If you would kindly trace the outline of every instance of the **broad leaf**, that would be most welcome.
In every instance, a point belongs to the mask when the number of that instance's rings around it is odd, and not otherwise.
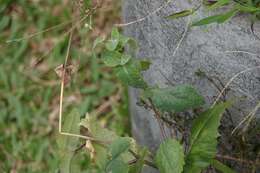
[[[147,87],[147,85],[142,76],[141,72],[133,61],[130,61],[130,62],[124,65],[125,66],[120,66],[115,69],[117,77],[121,80],[124,84],[129,85],[136,88],[143,88],[143,89]]]
[[[207,17],[203,19],[193,23],[192,26],[198,26],[207,25],[213,23],[218,23],[218,24],[226,22],[226,21],[234,16],[238,11],[239,10],[232,10],[228,12],[223,14],[210,16],[211,17]]]
[[[114,51],[117,47],[119,43],[120,35],[117,28],[113,28],[111,32],[111,39],[107,41],[106,45],[105,45],[107,50],[112,51]]]
[[[118,158],[119,159],[115,159],[109,162],[108,167],[107,165],[106,170],[105,172],[108,173],[127,173],[129,172],[129,168],[127,163],[125,163],[122,159]]]
[[[121,56],[122,56],[121,53],[120,53],[116,51],[105,51],[102,56],[102,60],[106,66],[110,67],[114,67],[120,65],[122,63]],[[127,60],[123,60],[123,62],[125,61]],[[124,59],[126,59],[125,57]]]
[[[111,156],[112,154],[112,159],[115,159],[121,155],[122,153],[127,152],[130,147],[131,142],[130,138],[125,137],[121,137],[117,139],[110,145]]]
[[[127,138],[129,137],[122,138],[118,136],[113,132],[105,128],[102,128],[94,116],[91,117],[87,114],[85,118],[81,121],[80,125],[84,127],[88,131],[89,135],[98,140],[98,141],[102,141],[106,143],[111,144],[110,146],[106,147],[103,146],[98,144],[92,143],[93,146],[95,151],[94,150],[95,155],[94,160],[100,170],[105,170],[111,162],[112,160],[116,160],[120,158],[122,161],[127,162],[133,159],[133,156],[129,153],[125,151],[129,149],[130,147],[134,152],[136,149],[136,142],[131,138]]]
[[[204,100],[203,98],[192,86],[188,85],[179,85],[181,86],[162,88],[150,89],[146,91],[146,95],[152,99],[152,101],[156,107],[163,111],[169,111],[181,112],[192,108],[196,108],[204,104]]]
[[[92,117],[91,117],[87,114],[85,118],[82,121],[81,119],[80,125],[84,127],[88,131],[89,135],[96,139],[100,141],[103,141],[107,143],[110,143],[117,139],[118,137],[114,132],[107,130],[109,129],[102,128],[94,116]],[[93,145],[95,152],[94,160],[99,169],[104,170],[106,167],[107,163],[109,160],[109,153],[108,149],[98,144],[93,143],[92,145]]]
[[[91,116],[87,114],[85,118],[81,120],[80,125],[85,128],[86,128],[90,136],[91,136],[97,140],[107,142],[105,143],[110,143],[117,139],[118,137],[114,132],[109,130],[105,128],[102,128],[100,124],[98,122],[94,116],[90,117]]]
[[[180,12],[174,13],[166,17],[166,18],[171,19],[178,19],[179,18],[188,16],[194,13],[194,10],[192,9],[188,9],[190,10],[184,10]]]
[[[123,154],[127,152],[130,147],[131,143],[131,139],[126,137],[119,137],[109,146],[110,154],[111,154],[111,158],[107,163],[106,168],[106,172],[119,173],[128,173],[129,169],[128,166],[129,165],[125,163],[123,158],[122,155]]]
[[[162,143],[159,148],[156,154],[155,161],[157,166],[158,166],[160,173],[182,173],[184,164],[184,153],[182,145],[177,141],[173,139],[168,139]]]
[[[131,47],[129,48],[136,49],[138,48],[137,42],[133,39],[125,36],[121,34],[120,33],[119,42],[122,47],[126,47],[124,46],[128,45]]]
[[[121,60],[120,65],[125,65],[128,61],[129,63],[129,61],[131,58],[131,56],[127,54],[123,54],[121,57]]]
[[[237,173],[235,171],[230,168],[219,161],[214,159],[213,161],[212,159],[211,165],[219,171],[223,173]]]
[[[60,169],[62,173],[70,173],[70,170],[72,158],[77,147],[79,141],[78,137],[74,137],[62,135],[60,135],[58,139],[59,154],[60,160],[61,158],[60,165]],[[63,126],[62,131],[69,133],[75,134],[79,134],[80,132],[79,124],[80,120],[80,116],[77,111],[73,109],[70,114],[69,114],[66,116],[64,116],[64,122]]]
[[[203,113],[197,118],[195,120],[192,125],[190,141],[189,151],[186,157],[186,162],[184,172],[187,173],[199,173],[205,168],[209,166],[213,158],[215,157],[217,144],[217,137],[219,136],[218,129],[222,115],[226,109],[232,104],[228,103],[220,103],[207,111]]]

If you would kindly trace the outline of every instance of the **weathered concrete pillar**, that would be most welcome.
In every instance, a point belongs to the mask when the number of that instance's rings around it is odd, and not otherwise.
[[[208,80],[199,78],[194,73],[200,69],[210,76],[215,76],[225,85],[233,75],[250,67],[260,66],[260,57],[245,53],[238,52],[234,53],[229,51],[245,51],[260,55],[260,41],[255,38],[251,32],[250,27],[250,21],[248,16],[240,15],[234,18],[227,23],[219,25],[213,25],[205,27],[195,27],[188,30],[182,42],[180,43],[188,21],[189,17],[176,20],[170,20],[163,18],[174,12],[180,11],[193,6],[196,2],[192,5],[188,1],[180,0],[173,0],[167,3],[165,0],[124,0],[123,9],[124,23],[134,21],[148,15],[145,19],[133,24],[129,25],[124,28],[126,34],[135,38],[139,42],[140,48],[136,55],[139,57],[150,58],[153,64],[150,70],[145,73],[145,78],[149,83],[164,86],[169,82],[162,76],[162,72],[172,82],[178,84],[186,83],[194,85],[205,97],[208,103],[211,104],[219,92]],[[260,99],[260,69],[258,68],[239,75],[231,84],[228,97],[236,97],[247,96],[246,100],[237,105],[241,110],[233,109],[232,114],[233,121],[237,123],[256,106],[256,104]],[[138,91],[134,89],[130,89],[131,108],[133,133],[136,138],[141,144],[146,145],[153,149],[157,147],[160,141],[160,135],[158,126],[151,113],[136,105]],[[198,14],[197,19],[208,15],[202,9]],[[256,26],[255,33],[260,35],[260,29]],[[257,116],[260,117],[258,110]]]

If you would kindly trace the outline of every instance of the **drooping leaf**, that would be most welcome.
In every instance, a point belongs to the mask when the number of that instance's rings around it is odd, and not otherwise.
[[[225,22],[229,19],[233,17],[238,11],[239,10],[232,10],[223,14],[215,15],[208,17],[205,18],[193,23],[192,26],[199,26],[206,25],[214,23],[216,23],[220,24]]]
[[[226,108],[228,108],[231,104],[227,102],[228,103],[221,103],[211,108],[207,111],[203,113],[197,118],[195,120],[193,123],[191,131],[190,143],[189,147],[189,151],[186,157],[186,162],[184,172],[187,173],[199,173],[205,168],[209,166],[213,158],[215,157],[217,144],[217,137],[219,136],[218,129],[218,128],[220,124],[220,120]]]
[[[177,141],[173,139],[168,139],[162,143],[156,153],[155,161],[157,166],[158,166],[160,173],[182,173],[184,164],[184,153],[182,145]]]
[[[111,156],[112,154],[112,159],[116,159],[118,157],[123,153],[127,151],[128,151],[128,150],[130,147],[130,138],[125,137],[121,137],[117,139],[110,145]]]
[[[230,168],[219,161],[214,159],[213,161],[212,159],[211,165],[219,171],[223,173],[237,173],[235,171]]]
[[[122,57],[121,53],[120,53],[116,51],[105,51],[102,56],[102,60],[106,66],[107,65],[109,67],[113,67],[117,66],[121,64],[121,55]]]
[[[124,84],[129,85],[136,88],[143,88],[143,89],[147,87],[147,85],[142,76],[141,72],[133,61],[129,61],[128,63],[122,66],[120,66],[115,69],[117,77],[121,80]]]
[[[120,34],[119,33],[118,29],[114,27],[111,32],[111,39],[109,39],[105,45],[107,50],[112,51],[114,51],[117,47],[119,43]]]
[[[178,19],[179,18],[188,16],[194,13],[194,10],[192,9],[187,9],[189,10],[185,10],[175,13],[174,13],[166,17],[166,18],[171,19]]]
[[[70,170],[72,158],[77,147],[79,141],[78,137],[74,137],[62,135],[60,135],[57,142],[58,144],[59,149],[60,165],[60,171],[63,173],[71,173]],[[73,109],[67,116],[64,116],[64,122],[62,130],[64,132],[75,134],[79,134],[80,132],[79,124],[80,120],[80,116],[77,111],[78,110]]]
[[[188,85],[179,85],[181,86],[162,88],[150,89],[146,91],[145,91],[152,101],[156,107],[163,111],[170,111],[181,112],[187,110],[187,109],[196,108],[204,104],[204,100],[203,98],[192,86]]]

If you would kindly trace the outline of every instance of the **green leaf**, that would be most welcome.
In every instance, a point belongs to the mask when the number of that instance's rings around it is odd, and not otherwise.
[[[125,66],[120,66],[115,69],[117,77],[121,80],[124,84],[129,85],[136,88],[143,88],[143,89],[147,87],[147,83],[144,80],[142,76],[141,72],[133,61],[130,61],[130,62],[124,65]]]
[[[122,47],[126,47],[124,46],[128,45],[131,47],[129,48],[136,49],[138,48],[138,44],[137,43],[133,38],[127,37],[121,34],[120,34],[119,38],[119,42]]]
[[[185,10],[175,13],[172,14],[166,17],[166,18],[171,19],[178,19],[179,18],[188,16],[194,13],[194,10],[192,9],[188,9],[190,10]]]
[[[129,63],[129,61],[131,58],[131,56],[126,54],[123,54],[121,58],[120,66],[121,65],[125,65],[128,61]]]
[[[114,51],[117,47],[119,43],[120,35],[117,28],[113,28],[111,32],[111,39],[107,41],[106,45],[105,45],[107,50],[112,51]]]
[[[96,116],[91,116],[87,114],[85,118],[81,120],[80,125],[81,126],[87,129],[88,133],[94,138],[97,140],[102,141],[109,143],[110,143],[117,139],[118,137],[114,132],[109,130],[105,128],[102,128],[98,121],[95,117]]]
[[[160,173],[180,173],[183,171],[184,161],[184,153],[182,145],[177,141],[173,139],[168,139],[162,143],[156,153],[155,161],[157,166],[158,166]]]
[[[218,24],[226,22],[226,21],[234,16],[238,11],[239,10],[232,10],[228,12],[223,14],[210,16],[211,17],[207,17],[203,19],[193,23],[192,26],[198,26],[207,25],[213,23],[218,23]]]
[[[237,2],[236,7],[239,11],[252,13],[256,12],[260,12],[260,8],[258,7],[246,5],[243,5],[239,3],[238,4]]]
[[[106,169],[106,173],[128,173],[129,171],[129,169],[128,164],[123,161],[119,158],[120,159],[115,159],[110,162],[109,163]]]
[[[214,159],[213,161],[212,159],[211,165],[219,171],[221,171],[223,173],[237,173],[235,171],[230,168],[219,161]]]
[[[106,66],[110,67],[114,67],[120,65],[122,63],[121,56],[122,56],[121,53],[120,53],[116,51],[105,51],[102,56],[102,60]]]
[[[80,125],[85,128],[92,137],[99,141],[103,141],[107,143],[111,143],[119,137],[113,132],[101,127],[101,126],[96,119],[95,116],[91,116],[91,117],[87,114],[85,118],[81,120]],[[95,152],[95,157],[94,157],[96,165],[102,170],[104,170],[109,160],[109,153],[108,149],[98,144],[93,143],[92,145],[93,145]]]
[[[128,151],[128,150],[130,147],[130,142],[131,142],[130,138],[125,137],[121,137],[117,139],[110,145],[111,156],[112,154],[112,159],[116,159],[118,157],[123,153],[127,151]]]
[[[97,37],[94,42],[92,49],[94,50],[98,45],[104,42],[105,38],[106,37]]]
[[[231,104],[227,102],[228,103],[221,103],[217,105],[203,113],[197,118],[195,120],[193,123],[191,131],[190,143],[189,147],[189,151],[186,157],[186,162],[184,172],[187,173],[200,173],[204,168],[208,167],[212,160],[215,156],[216,152],[217,140],[218,135],[219,137],[218,129],[222,115],[224,112],[226,108],[230,107]]]
[[[221,7],[229,3],[231,1],[229,0],[219,0],[208,8],[210,9],[208,10],[213,10]]]
[[[141,151],[139,153],[140,156],[138,160],[130,169],[129,173],[141,173],[143,169],[145,161],[145,158],[148,152],[147,149],[143,148],[145,149],[141,149]]]
[[[11,20],[10,16],[3,16],[1,20],[0,21],[0,31],[4,30],[9,24]]]
[[[150,97],[152,101],[156,107],[163,111],[169,111],[181,112],[192,108],[196,108],[204,104],[204,100],[203,98],[192,86],[188,85],[182,85],[175,87],[159,88],[146,90],[145,93],[148,97]]]
[[[57,142],[58,144],[59,149],[60,165],[60,169],[62,173],[70,173],[71,162],[74,154],[74,152],[77,147],[79,141],[79,137],[75,137],[60,135]],[[65,118],[63,126],[63,131],[68,133],[79,134],[80,132],[79,121],[80,123],[80,116],[76,110],[77,109],[73,109],[71,112],[71,113],[64,117]]]
[[[141,71],[145,71],[149,69],[151,64],[152,63],[148,60],[143,60],[139,61],[140,65],[140,69]]]

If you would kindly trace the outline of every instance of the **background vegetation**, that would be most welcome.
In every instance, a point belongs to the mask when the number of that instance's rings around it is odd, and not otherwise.
[[[55,68],[64,62],[68,40],[68,32],[71,28],[70,20],[72,15],[71,4],[70,0],[0,0],[0,135],[0,172],[7,173],[33,173],[56,172],[58,167],[59,160],[56,151],[57,145],[58,119],[60,84],[60,80],[58,76],[55,72]],[[72,107],[77,109],[82,117],[87,112],[95,112],[103,126],[111,128],[116,131],[119,135],[128,136],[130,130],[128,120],[126,90],[120,85],[110,69],[105,67],[96,58],[92,58],[91,52],[92,42],[97,36],[106,35],[110,32],[113,24],[120,21],[120,1],[116,0],[106,0],[103,5],[102,10],[98,10],[91,21],[94,23],[92,31],[88,26],[84,26],[89,20],[83,20],[75,30],[72,42],[71,58],[71,63],[76,71],[73,75],[70,84],[65,88],[64,105],[64,114],[66,115]],[[79,12],[82,8],[79,0],[75,6]],[[80,159],[82,164],[86,165],[87,159]],[[34,35],[29,35],[33,33],[38,33]]]

